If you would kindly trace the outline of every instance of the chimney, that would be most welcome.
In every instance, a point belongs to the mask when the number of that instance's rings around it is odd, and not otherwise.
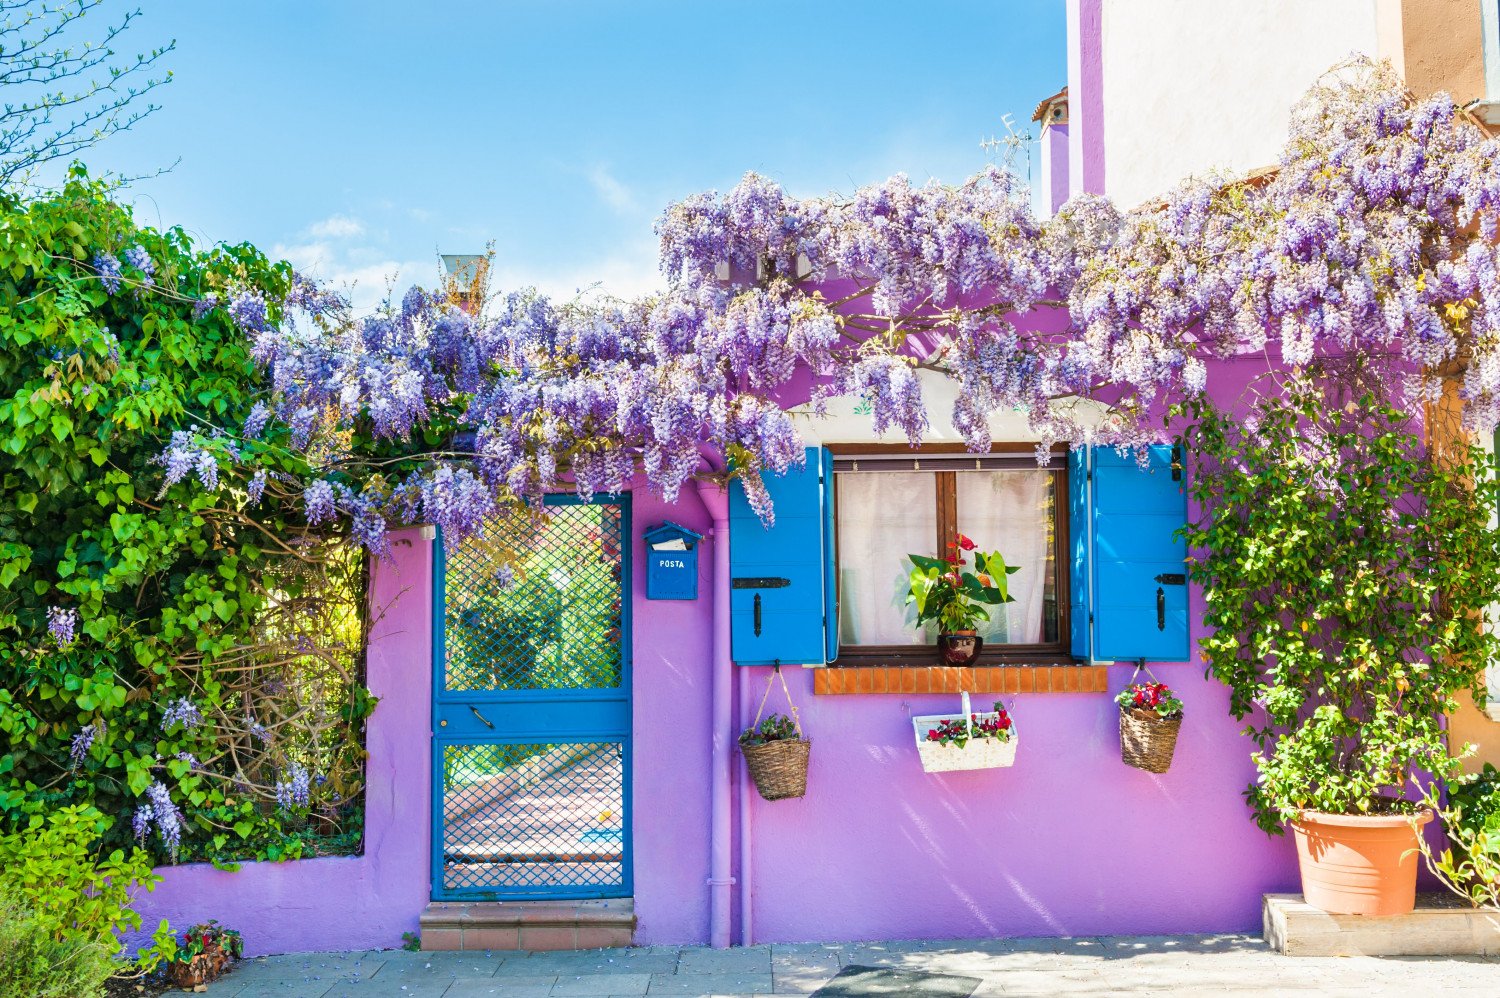
[[[1039,103],[1033,113],[1032,121],[1041,123],[1040,141],[1041,145],[1040,166],[1040,206],[1044,208],[1049,216],[1054,215],[1070,195],[1068,125],[1068,89],[1066,85],[1062,90]]]

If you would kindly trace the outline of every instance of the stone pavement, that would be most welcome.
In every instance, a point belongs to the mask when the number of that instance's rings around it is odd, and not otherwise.
[[[269,957],[247,960],[208,991],[215,998],[602,998],[613,995],[634,998],[810,994],[848,965],[889,966],[982,978],[975,996],[1238,995],[1296,995],[1401,996],[1500,995],[1500,958],[1303,958],[1278,956],[1252,936],[1167,936],[768,945],[719,951],[695,947],[659,947],[571,952],[519,953],[374,951]]]

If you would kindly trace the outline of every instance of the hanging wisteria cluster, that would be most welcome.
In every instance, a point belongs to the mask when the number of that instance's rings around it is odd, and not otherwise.
[[[366,547],[383,551],[388,523],[435,522],[459,538],[520,498],[566,487],[584,495],[621,489],[637,474],[669,501],[693,478],[739,475],[762,518],[774,517],[760,477],[801,462],[803,445],[788,408],[853,395],[868,401],[876,428],[920,442],[930,423],[918,371],[939,371],[959,384],[951,420],[973,450],[988,449],[991,415],[1018,411],[1043,443],[1085,439],[1128,446],[1159,438],[1164,404],[1208,390],[1212,360],[1263,350],[1293,369],[1321,355],[1355,353],[1386,360],[1415,395],[1440,371],[1462,365],[1468,425],[1485,430],[1500,420],[1500,173],[1496,142],[1442,95],[1414,102],[1388,69],[1359,60],[1336,68],[1299,103],[1280,168],[1253,180],[1197,179],[1128,214],[1095,195],[1076,196],[1050,221],[1037,221],[1023,185],[995,167],[958,186],[914,186],[900,176],[842,198],[799,199],[753,173],[725,195],[700,194],[669,207],[657,224],[667,291],[638,301],[595,300],[555,303],[533,292],[507,293],[482,310],[455,295],[415,289],[377,315],[356,320],[339,297],[299,279],[282,302],[245,289],[207,307],[226,307],[269,373],[272,395],[240,428],[177,435],[163,458],[169,483],[192,475],[208,490],[219,488],[219,468],[234,466],[253,503],[268,486],[244,444],[273,440],[309,455],[310,479],[276,485],[301,491],[309,523],[346,522]],[[1112,415],[1100,425],[1083,425],[1060,399],[1104,398]],[[149,281],[151,271],[127,253],[127,264]]]

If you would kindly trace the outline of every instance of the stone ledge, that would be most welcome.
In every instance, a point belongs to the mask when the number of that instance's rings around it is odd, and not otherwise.
[[[1263,897],[1263,926],[1265,942],[1275,951],[1290,956],[1336,957],[1363,956],[1417,956],[1500,955],[1500,912],[1472,908],[1451,894],[1420,894],[1413,913],[1395,916],[1332,915],[1308,905],[1299,894],[1268,894]]]
[[[419,917],[421,946],[424,951],[485,950],[535,950],[550,951],[631,946],[636,922],[633,899],[621,899],[576,901],[431,902]]]

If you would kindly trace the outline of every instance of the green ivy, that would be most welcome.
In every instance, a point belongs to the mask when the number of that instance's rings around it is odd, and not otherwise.
[[[293,607],[327,580],[283,570],[306,559],[284,545],[308,534],[295,502],[272,487],[262,503],[251,503],[235,448],[275,471],[304,475],[308,469],[275,441],[223,439],[217,492],[187,481],[164,491],[159,457],[174,430],[236,429],[266,388],[244,337],[221,308],[194,309],[200,298],[249,286],[274,300],[291,282],[291,269],[246,244],[197,250],[183,230],[143,228],[103,185],[76,169],[64,189],[37,199],[0,198],[0,681],[0,831],[79,804],[103,814],[105,847],[121,848],[132,840],[131,820],[149,787],[160,782],[186,818],[180,844],[155,833],[147,842],[158,858],[285,858],[358,846],[363,724],[375,702],[359,683],[363,612],[337,625],[341,672],[322,671],[294,693],[325,721],[307,738],[294,711],[262,746],[236,721],[273,708],[252,700],[242,679],[278,638],[265,623],[278,608]],[[320,764],[322,814],[276,808],[269,788],[292,763]],[[126,265],[122,285],[111,293],[93,261],[139,246],[155,264],[151,275]],[[65,647],[48,634],[49,607],[77,612],[77,638]],[[164,724],[164,709],[180,698],[194,703],[207,719],[201,724]],[[341,554],[341,580],[355,580],[345,602],[363,599],[362,558]],[[92,731],[85,753],[73,758],[76,737]],[[340,538],[318,538],[337,549]]]
[[[1200,643],[1209,673],[1229,685],[1231,713],[1248,724],[1258,776],[1245,793],[1261,828],[1276,834],[1303,809],[1345,814],[1414,810],[1432,780],[1455,772],[1441,718],[1457,708],[1456,693],[1476,688],[1497,644],[1484,625],[1486,609],[1500,585],[1500,549],[1490,524],[1498,493],[1486,456],[1479,449],[1438,457],[1424,445],[1419,421],[1372,391],[1339,396],[1339,379],[1315,374],[1292,378],[1280,396],[1261,398],[1248,413],[1224,411],[1203,400],[1186,408],[1193,426],[1185,441],[1196,459],[1191,491],[1202,513],[1185,533],[1195,559],[1191,577],[1202,586],[1209,632]]]

